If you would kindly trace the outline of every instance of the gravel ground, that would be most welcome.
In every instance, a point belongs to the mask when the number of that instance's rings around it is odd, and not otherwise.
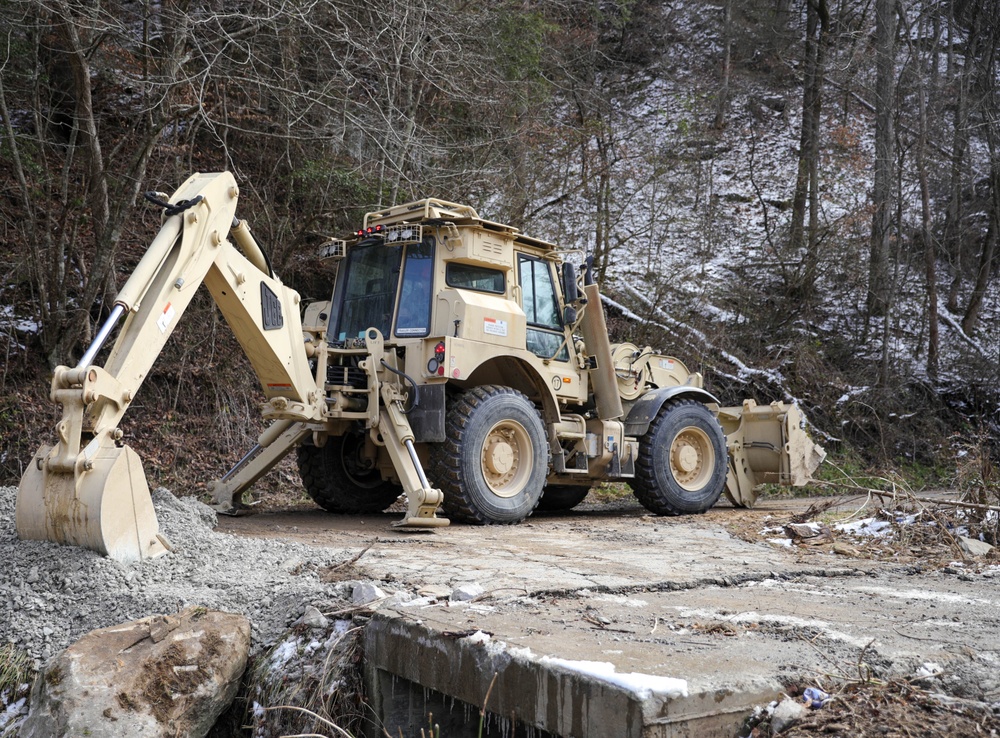
[[[12,642],[40,663],[92,630],[156,614],[175,612],[191,604],[243,614],[250,619],[255,650],[275,641],[311,602],[338,600],[334,585],[320,582],[316,572],[343,557],[336,551],[280,541],[239,537],[213,532],[217,516],[211,508],[192,498],[175,498],[167,489],[159,488],[152,495],[161,530],[176,548],[172,554],[126,566],[88,550],[45,542],[17,540],[15,529],[16,487],[0,488],[0,607],[6,615],[0,622],[0,643]]]

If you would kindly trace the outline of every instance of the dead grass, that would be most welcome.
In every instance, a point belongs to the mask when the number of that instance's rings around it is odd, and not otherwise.
[[[248,673],[245,696],[248,712],[243,724],[251,725],[254,735],[327,734],[334,722],[338,730],[353,735],[363,734],[374,717],[365,700],[361,670],[362,649],[360,637],[361,627],[352,627],[344,631],[335,630],[334,613],[327,613],[331,618],[331,625],[326,632],[310,629],[294,631],[271,650],[258,658]],[[294,644],[295,653],[287,654],[290,644]],[[348,617],[350,613],[341,613],[341,617]]]
[[[863,681],[848,683],[832,694],[832,699],[825,707],[809,711],[804,719],[780,734],[788,738],[811,738],[822,735],[841,736],[882,736],[886,738],[967,738],[1000,735],[1000,718],[984,703],[950,698],[930,691],[912,680],[896,679],[885,682]],[[769,725],[755,727],[750,735],[755,738],[771,735]]]
[[[15,700],[23,685],[31,683],[32,679],[31,661],[27,655],[12,644],[0,645],[0,696],[11,701]]]

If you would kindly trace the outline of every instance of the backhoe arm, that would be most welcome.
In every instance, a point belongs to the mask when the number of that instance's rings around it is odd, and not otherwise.
[[[250,360],[261,381],[268,404],[265,414],[273,419],[315,420],[322,416],[303,346],[297,295],[275,277],[245,225],[234,218],[239,191],[232,174],[194,174],[173,194],[162,228],[116,298],[114,311],[76,368],[58,367],[53,376],[51,398],[64,406],[55,447],[42,446],[22,478],[17,500],[17,530],[20,537],[86,546],[124,562],[161,554],[164,548],[139,457],[127,446],[121,445],[118,424],[201,283],[205,283]],[[90,364],[122,315],[125,320],[103,369]],[[244,252],[240,254],[227,238],[231,233]]]

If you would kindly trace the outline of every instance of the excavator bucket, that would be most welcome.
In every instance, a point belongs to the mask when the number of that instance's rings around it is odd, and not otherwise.
[[[85,547],[125,563],[133,562],[163,554],[169,549],[166,540],[158,531],[158,523],[139,456],[128,446],[98,447],[87,461],[72,471],[51,471],[48,463],[52,447],[42,446],[21,479],[17,497],[16,524],[18,536],[23,539],[43,540]]]
[[[726,496],[738,507],[752,507],[758,496],[755,487],[767,483],[804,487],[811,479],[813,473],[826,456],[826,452],[811,440],[804,429],[804,418],[796,405],[776,402],[760,407],[752,400],[745,400],[741,407],[720,408],[719,418],[727,438],[730,465],[726,485]]]

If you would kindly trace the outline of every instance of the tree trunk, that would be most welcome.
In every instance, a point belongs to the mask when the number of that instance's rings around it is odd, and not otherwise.
[[[797,171],[792,206],[789,241],[789,246],[793,252],[798,252],[802,247],[804,240],[806,207],[809,189],[809,157],[814,137],[812,129],[812,102],[813,78],[816,68],[815,59],[817,48],[814,36],[818,22],[815,3],[810,0],[807,4],[807,26],[804,53],[803,101]]]
[[[945,219],[943,245],[950,260],[953,272],[947,296],[946,308],[956,314],[959,310],[959,294],[964,275],[962,238],[961,237],[964,206],[962,193],[965,159],[969,138],[968,111],[968,97],[969,83],[972,67],[968,54],[960,72],[956,71],[955,46],[956,23],[953,4],[949,4],[948,28],[949,32],[947,73],[950,85],[955,92],[955,109],[952,141],[949,198]],[[976,6],[972,9],[974,23]]]
[[[926,78],[920,75],[924,70],[918,66],[917,96],[918,104],[918,139],[916,145],[916,167],[919,186],[921,207],[921,220],[920,235],[924,248],[924,266],[927,297],[928,343],[926,370],[931,382],[936,383],[938,378],[939,334],[937,272],[936,267],[937,252],[932,227],[931,201],[926,158],[928,131],[928,120],[926,98]],[[904,11],[900,12],[907,29],[906,35],[911,56],[918,59],[918,53],[913,44],[913,35]],[[935,46],[938,36],[934,34]]]
[[[812,134],[809,155],[809,223],[803,282],[803,290],[806,295],[812,295],[817,277],[819,261],[819,189],[818,185],[819,173],[819,135],[821,123],[822,95],[826,56],[829,43],[829,33],[830,17],[826,0],[815,0],[819,25],[812,79],[812,93],[808,102],[810,110],[810,126]]]
[[[869,283],[866,305],[869,316],[885,315],[889,304],[891,289],[889,267],[889,245],[892,223],[892,187],[894,165],[895,59],[896,22],[895,0],[876,0],[876,91],[875,166],[872,191],[873,213],[870,243]]]
[[[733,0],[725,0],[723,8],[723,54],[720,87],[717,100],[716,112],[712,127],[721,131],[725,126],[729,103],[729,91],[731,75],[732,37],[732,18]]]
[[[991,171],[991,209],[990,224],[985,238],[980,256],[976,279],[969,302],[961,323],[962,330],[969,336],[977,329],[980,314],[992,271],[994,258],[1000,225],[1000,163],[997,159],[995,140],[996,134],[992,131],[993,125],[988,125],[987,137],[989,141],[991,157],[993,159]]]
[[[975,282],[961,325],[964,332],[970,336],[976,329],[992,270],[997,241],[1000,236],[1000,133],[997,120],[1000,115],[1000,99],[997,88],[998,43],[1000,43],[1000,30],[994,18],[978,30],[975,48],[976,84],[976,97],[980,99],[982,124],[990,157],[990,188],[991,194],[990,225],[979,256]]]
[[[822,93],[829,28],[829,13],[827,0],[808,0],[802,118],[797,176],[791,217],[790,248],[797,252],[805,247],[804,269],[795,290],[805,296],[811,295],[815,285],[818,262],[818,216],[819,134],[821,119]],[[806,226],[807,205],[809,214],[808,232]]]

